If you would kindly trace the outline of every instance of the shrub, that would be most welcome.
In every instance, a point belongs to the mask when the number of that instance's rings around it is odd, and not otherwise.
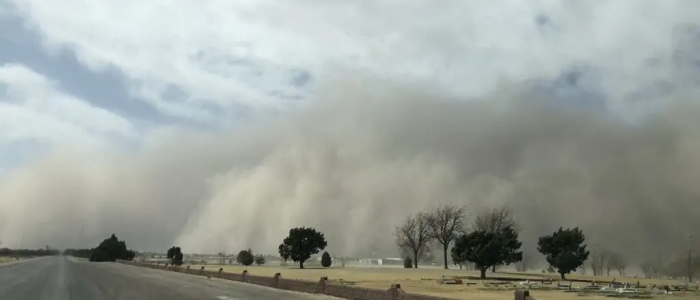
[[[108,261],[113,262],[117,260],[133,260],[135,253],[132,251],[127,249],[127,247],[124,241],[120,241],[113,233],[110,237],[102,241],[97,247],[93,249],[90,257],[90,261],[97,262],[106,262]]]
[[[249,250],[243,250],[238,253],[236,260],[239,263],[245,266],[248,266],[254,263],[255,258],[253,254],[251,249],[247,249]]]
[[[255,256],[254,261],[258,266],[265,264],[265,259],[263,255],[259,254],[260,255]]]
[[[321,265],[326,268],[331,266],[332,264],[332,260],[330,255],[328,252],[324,252],[322,255],[321,260]]]
[[[183,261],[183,254],[180,247],[174,247],[174,246],[167,250],[167,258],[171,261],[173,265],[178,266],[182,265]]]
[[[404,268],[411,268],[413,267],[413,263],[411,258],[410,257],[406,257],[404,260]]]

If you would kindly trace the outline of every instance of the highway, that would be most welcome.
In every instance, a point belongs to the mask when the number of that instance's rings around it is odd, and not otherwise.
[[[156,270],[113,263],[94,263],[67,257],[57,256],[28,260],[23,262],[0,265],[0,299],[5,300],[122,300],[202,300],[206,299],[233,300],[276,300],[280,299],[299,300],[327,300],[336,298],[271,289],[255,285]]]

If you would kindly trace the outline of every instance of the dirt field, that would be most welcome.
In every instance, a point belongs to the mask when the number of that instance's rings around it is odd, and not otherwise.
[[[240,273],[245,269],[252,275],[271,276],[279,272],[283,278],[317,281],[325,275],[332,282],[379,289],[387,289],[392,284],[399,283],[406,292],[458,299],[508,300],[513,299],[513,286],[505,287],[488,286],[493,280],[480,281],[466,278],[468,276],[478,276],[478,272],[454,269],[447,270],[432,268],[413,269],[370,267],[334,267],[326,269],[317,267],[308,267],[302,270],[295,266],[250,266],[246,267],[233,265],[218,266],[214,265],[205,265],[206,269],[218,270],[222,266],[225,272]],[[582,297],[575,293],[568,293],[563,291],[531,289],[532,296],[536,299],[543,300],[589,299],[594,300],[610,299],[609,297],[590,295]],[[552,278],[556,281],[557,275],[534,273],[490,273],[486,274],[493,277],[526,278],[537,280]],[[700,294],[693,292],[679,292],[672,295],[654,295],[653,299],[700,299]],[[440,284],[436,281],[444,277],[449,278],[459,276],[465,282],[477,283],[474,285],[452,285]],[[684,283],[666,280],[646,279],[639,279],[640,283],[644,285],[649,284],[665,285],[670,284],[679,285]],[[585,279],[610,282],[613,277],[570,275],[570,279]],[[636,284],[638,279],[633,278],[616,278],[616,282],[627,282]],[[574,284],[574,286],[587,285],[587,283]],[[196,269],[201,266],[191,266]],[[552,283],[556,286],[557,282]]]

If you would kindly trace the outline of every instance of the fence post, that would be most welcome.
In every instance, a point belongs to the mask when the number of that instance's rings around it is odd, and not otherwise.
[[[515,300],[527,300],[530,296],[529,291],[527,290],[516,290],[515,293]]]
[[[398,300],[399,298],[399,290],[401,289],[401,285],[399,284],[393,284],[389,287],[391,288],[388,290],[390,297],[391,300]]]
[[[325,292],[325,288],[326,282],[328,279],[328,277],[324,276],[325,277],[321,277],[319,281],[320,291],[321,294],[324,294]]]
[[[281,276],[281,273],[276,273],[273,278],[274,280],[274,288],[279,288],[279,280]]]

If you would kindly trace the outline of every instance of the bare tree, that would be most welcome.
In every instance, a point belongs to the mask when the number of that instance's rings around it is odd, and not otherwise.
[[[430,243],[424,247],[419,251],[417,260],[424,263],[427,262],[431,262],[434,256],[432,252],[431,245]],[[413,257],[414,254],[412,249],[404,247],[399,249],[400,251],[399,257]]]
[[[607,266],[608,273],[613,268],[609,268],[609,259],[612,253],[606,250],[595,250],[590,252],[591,261],[590,263],[593,270],[594,275],[597,276],[603,275],[603,271]]]
[[[216,255],[219,257],[220,263],[221,265],[225,265],[226,263],[226,253],[224,252],[220,252]]]
[[[650,278],[659,278],[659,274],[661,270],[662,267],[660,258],[656,261],[648,260],[641,264],[640,267],[645,277]]]
[[[617,253],[613,253],[610,257],[608,261],[608,268],[613,268],[618,271],[620,277],[624,277],[625,275],[625,270],[627,266],[627,263],[623,256]],[[608,274],[609,276],[609,272],[608,270]]]
[[[477,217],[472,226],[475,231],[483,231],[491,233],[497,233],[509,226],[517,230],[519,228],[516,223],[514,219],[510,210],[505,207],[497,208],[490,211],[487,211],[477,216]],[[492,272],[496,272],[496,266],[492,266]]]
[[[646,278],[651,278],[656,277],[656,268],[655,263],[650,261],[645,261],[647,262],[642,263],[640,267],[643,273]]]
[[[394,234],[396,238],[397,246],[401,249],[408,249],[412,252],[414,268],[418,268],[418,259],[423,253],[431,241],[430,230],[428,223],[428,216],[423,213],[419,213],[414,216],[407,217],[403,224],[397,227]]]
[[[465,232],[465,219],[467,210],[465,206],[448,205],[444,205],[431,210],[428,215],[428,223],[430,230],[430,237],[442,246],[444,262],[444,268],[448,270],[448,249],[451,243],[461,234]]]

